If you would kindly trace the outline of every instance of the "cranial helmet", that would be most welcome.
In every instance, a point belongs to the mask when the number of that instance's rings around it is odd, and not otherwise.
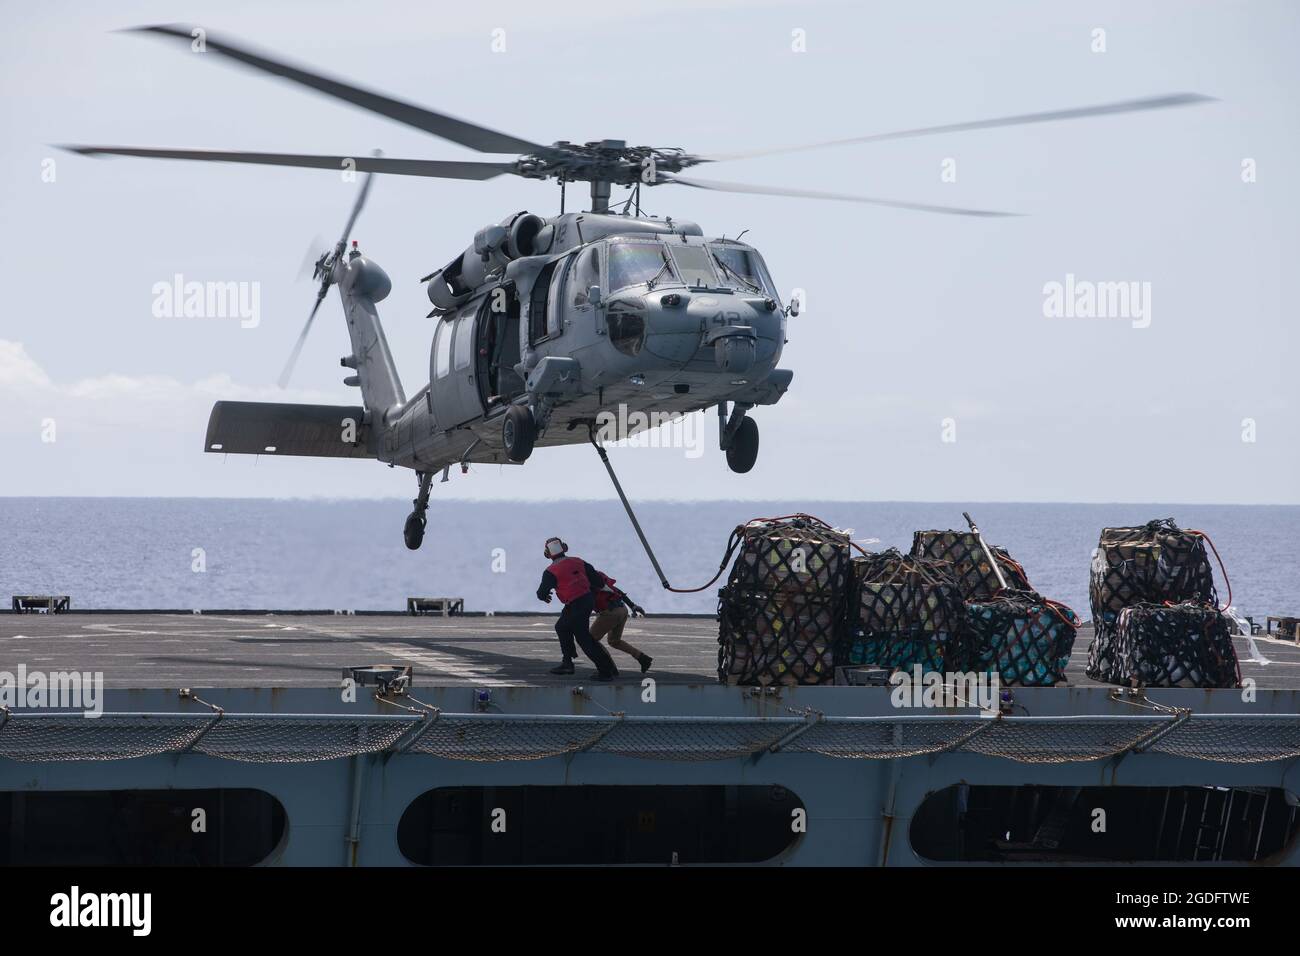
[[[550,537],[545,543],[544,552],[546,557],[553,559],[557,558],[563,555],[567,552],[567,544],[557,537]]]

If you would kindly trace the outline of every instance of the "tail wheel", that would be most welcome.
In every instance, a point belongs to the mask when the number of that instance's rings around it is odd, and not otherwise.
[[[726,450],[726,458],[729,468],[736,473],[748,473],[755,464],[759,448],[759,432],[757,424],[753,419],[745,417],[739,424]]]
[[[531,411],[523,405],[512,405],[507,410],[502,426],[502,436],[505,452],[511,461],[521,463],[527,460],[532,453],[536,436],[536,428]]]
[[[406,546],[411,550],[417,550],[421,547],[426,527],[426,515],[413,511],[406,520],[403,533]]]

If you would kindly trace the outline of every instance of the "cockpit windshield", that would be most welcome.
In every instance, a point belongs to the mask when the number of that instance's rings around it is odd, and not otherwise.
[[[619,240],[608,244],[608,288],[611,295],[632,286],[646,286],[648,290],[667,285],[684,285],[690,288],[733,290],[737,293],[775,297],[774,288],[760,256],[753,249],[728,243],[713,243],[702,245],[675,242]]]
[[[667,282],[678,282],[677,275],[662,243],[656,242],[614,242],[609,245],[608,262],[609,290],[611,294],[634,285],[648,285],[652,288]]]
[[[752,250],[739,246],[714,244],[708,247],[726,286],[744,291],[771,296],[775,295],[771,282],[757,253]]]
[[[700,246],[672,243],[670,249],[683,282],[687,287],[718,288],[718,280],[709,255],[705,248]]]

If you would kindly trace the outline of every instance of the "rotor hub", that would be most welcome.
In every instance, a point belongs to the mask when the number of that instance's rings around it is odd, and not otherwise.
[[[555,178],[570,181],[606,182],[614,185],[657,184],[660,173],[673,173],[705,161],[678,148],[659,148],[644,146],[628,146],[623,140],[603,140],[581,144],[559,141],[546,148],[520,158],[516,164],[515,173],[526,178],[543,179]]]

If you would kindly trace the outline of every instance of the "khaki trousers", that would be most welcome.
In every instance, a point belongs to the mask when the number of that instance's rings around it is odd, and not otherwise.
[[[593,620],[590,627],[591,636],[597,643],[607,636],[609,647],[617,649],[639,660],[643,656],[639,650],[622,639],[623,630],[629,616],[628,608],[623,605],[617,605],[598,613]]]

